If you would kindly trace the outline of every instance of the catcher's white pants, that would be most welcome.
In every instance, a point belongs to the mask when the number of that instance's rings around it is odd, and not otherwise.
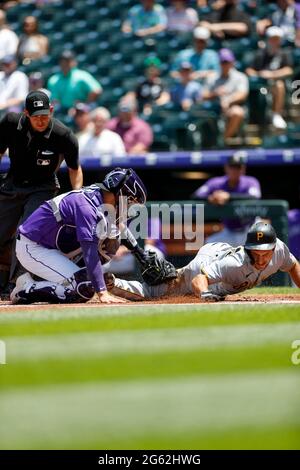
[[[49,249],[44,247],[22,235],[21,234],[16,242],[16,254],[19,261],[26,270],[46,280],[61,284],[67,285],[69,280],[79,269],[77,265],[69,259],[61,252],[55,249]]]

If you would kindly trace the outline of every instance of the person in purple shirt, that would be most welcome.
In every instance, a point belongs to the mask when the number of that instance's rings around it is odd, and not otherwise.
[[[11,302],[16,303],[49,302],[56,303],[86,302],[92,298],[96,292],[101,303],[114,303],[123,301],[108,293],[105,284],[102,264],[108,261],[114,254],[119,244],[120,235],[119,224],[121,212],[121,201],[127,202],[128,207],[133,204],[144,204],[146,200],[146,190],[143,183],[135,172],[131,169],[116,168],[106,175],[102,183],[60,195],[42,204],[19,228],[16,247],[17,258],[28,272],[17,278],[16,288],[11,292]],[[82,253],[85,267],[80,269],[73,258]],[[29,273],[33,274],[44,280],[36,282]],[[108,215],[115,216],[115,209],[118,215],[114,218]]]
[[[234,155],[229,158],[225,167],[225,175],[220,177],[215,177],[210,179],[202,186],[196,190],[192,196],[194,198],[208,200],[211,204],[224,205],[232,198],[242,198],[257,199],[261,198],[261,189],[259,181],[254,177],[245,175],[246,166],[243,157],[239,155]],[[248,230],[254,221],[248,218],[241,219],[226,219],[222,220],[224,227],[221,231],[211,235],[207,238],[206,243],[221,242],[228,243],[232,246],[238,246],[244,244]]]
[[[107,129],[115,132],[120,135],[124,143],[127,154],[136,155],[143,154],[147,152],[153,141],[153,133],[151,128],[148,123],[141,119],[137,115],[137,102],[133,99],[125,98],[119,102],[119,112],[118,116],[110,120],[107,124]]]

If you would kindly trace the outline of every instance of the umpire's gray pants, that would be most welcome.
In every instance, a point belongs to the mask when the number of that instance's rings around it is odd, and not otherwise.
[[[0,271],[10,271],[10,279],[16,269],[17,262],[15,254],[15,234],[18,227],[45,201],[54,197],[57,193],[57,189],[52,182],[42,184],[38,186],[19,187],[15,185],[8,178],[0,185]]]

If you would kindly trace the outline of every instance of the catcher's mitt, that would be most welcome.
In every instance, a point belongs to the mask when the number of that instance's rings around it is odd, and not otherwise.
[[[143,280],[149,285],[153,286],[158,285],[176,278],[177,274],[176,270],[173,264],[164,259],[158,257],[156,253],[151,251],[144,251],[143,254],[139,253],[134,253],[139,263]]]

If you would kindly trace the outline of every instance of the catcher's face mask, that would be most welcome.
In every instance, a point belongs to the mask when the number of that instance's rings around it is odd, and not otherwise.
[[[116,168],[106,175],[103,181],[100,185],[102,188],[113,193],[116,197],[117,217],[117,223],[125,222],[129,219],[131,219],[136,216],[135,212],[130,208],[134,205],[141,205],[145,204],[147,196],[146,189],[142,181],[133,169]]]

